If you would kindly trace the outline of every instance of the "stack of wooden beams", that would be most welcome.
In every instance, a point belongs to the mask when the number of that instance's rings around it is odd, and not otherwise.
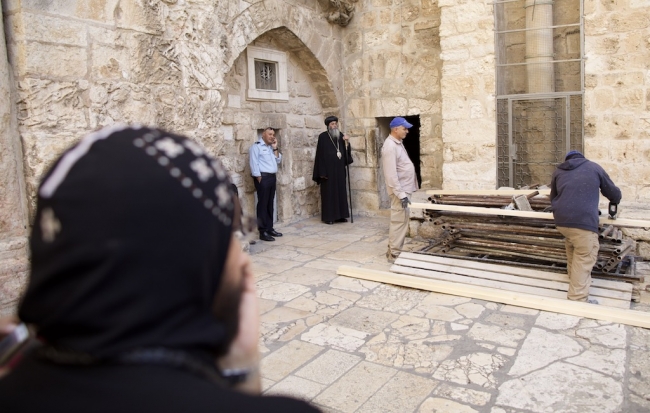
[[[492,288],[519,293],[523,293],[546,297],[565,299],[567,294],[569,281],[567,274],[504,265],[500,265],[448,257],[434,256],[426,254],[402,252],[391,268],[391,272],[425,278],[452,282],[462,284]],[[629,283],[600,279],[594,279],[590,288],[590,298],[596,299],[602,305],[619,308],[629,308],[633,286]]]
[[[563,237],[555,227],[551,213],[541,212],[550,206],[548,190],[534,191],[484,191],[478,194],[447,191],[436,191],[430,199],[431,204],[416,204],[411,207],[424,209],[426,219],[444,228],[444,235],[422,251],[418,258],[401,255],[391,271],[412,275],[427,273],[433,271],[434,278],[473,285],[486,285],[501,289],[516,288],[512,290],[550,297],[565,297],[568,289],[568,278],[566,274],[566,257]],[[630,300],[637,301],[639,296],[638,285],[640,278],[636,276],[634,269],[634,241],[625,238],[616,223],[620,222],[628,226],[650,226],[650,222],[614,221],[603,217],[599,232],[600,249],[597,263],[592,274],[596,280],[592,292],[593,297],[607,305],[628,309]],[[515,198],[524,195],[529,202],[530,208],[525,211],[514,210],[521,204],[513,202]],[[468,266],[475,272],[467,275]],[[504,272],[504,268],[511,268],[510,272]],[[446,271],[438,267],[444,264]]]

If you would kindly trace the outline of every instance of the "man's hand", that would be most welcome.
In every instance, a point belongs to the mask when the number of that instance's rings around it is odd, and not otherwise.
[[[616,220],[617,212],[617,204],[610,202],[609,205],[608,210],[609,218],[614,220],[615,218]]]
[[[411,203],[408,197],[405,197],[401,199],[401,205],[403,209],[406,209]]]
[[[263,177],[260,176],[256,177],[256,178],[258,182],[259,183],[260,183],[262,178]]]

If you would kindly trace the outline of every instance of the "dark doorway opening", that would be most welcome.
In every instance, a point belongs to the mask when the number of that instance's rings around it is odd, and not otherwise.
[[[390,200],[386,189],[381,158],[381,149],[385,140],[391,131],[389,125],[393,117],[377,117],[377,129],[375,134],[376,144],[376,150],[378,161],[377,178],[379,198],[379,205],[380,209],[386,209],[390,208]],[[418,115],[413,116],[406,116],[405,119],[414,126],[409,130],[407,137],[403,140],[403,144],[415,168],[418,185],[421,186],[422,179],[420,172],[420,120]]]
[[[414,165],[418,182],[418,186],[421,187],[422,180],[420,170],[420,121],[419,116],[406,116],[405,119],[414,126],[409,129],[409,132],[403,142],[403,144],[410,158]]]

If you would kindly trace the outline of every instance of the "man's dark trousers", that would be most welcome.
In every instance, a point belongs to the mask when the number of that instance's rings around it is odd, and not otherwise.
[[[255,187],[257,194],[257,211],[258,228],[260,233],[272,230],[273,226],[273,202],[276,190],[276,174],[261,172],[261,181],[258,182],[257,178],[253,177]]]

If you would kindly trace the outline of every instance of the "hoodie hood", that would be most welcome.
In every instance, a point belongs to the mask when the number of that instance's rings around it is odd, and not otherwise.
[[[564,170],[572,170],[577,168],[589,161],[586,158],[577,156],[574,156],[574,157],[558,165],[557,168]]]

